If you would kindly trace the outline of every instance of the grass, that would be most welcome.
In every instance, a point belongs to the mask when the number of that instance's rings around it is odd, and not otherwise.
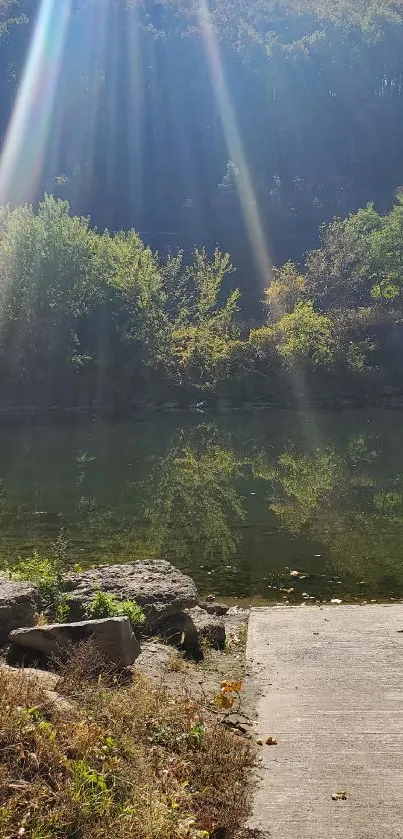
[[[173,650],[169,655],[166,664],[166,669],[172,672],[176,672],[187,673],[189,670],[189,663],[179,651]]]
[[[191,696],[184,694],[171,695],[165,689],[144,677],[136,676],[126,685],[117,672],[109,670],[87,641],[63,664],[58,690],[71,701],[69,706],[51,703],[37,678],[0,667],[0,839],[113,839],[200,839],[204,837],[234,837],[247,812],[246,776],[253,759],[249,744],[222,726],[213,715],[206,715]]]

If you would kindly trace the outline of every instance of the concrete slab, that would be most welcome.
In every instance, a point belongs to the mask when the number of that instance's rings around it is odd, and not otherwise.
[[[264,739],[271,735],[277,739],[278,746],[263,746],[250,827],[274,839],[403,839],[403,604],[371,606],[280,607],[252,610],[247,643],[247,682],[257,695],[257,737]],[[347,800],[332,800],[332,794],[346,790]]]

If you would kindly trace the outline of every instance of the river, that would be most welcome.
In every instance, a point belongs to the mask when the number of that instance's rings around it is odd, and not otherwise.
[[[236,603],[386,600],[403,597],[403,479],[402,412],[390,410],[298,413],[286,410],[224,413],[187,412],[142,414],[136,419],[114,422],[65,420],[2,423],[0,430],[0,565],[11,567],[16,558],[37,551],[46,555],[62,532],[70,567],[157,557],[166,558],[193,576],[202,592],[213,592]]]

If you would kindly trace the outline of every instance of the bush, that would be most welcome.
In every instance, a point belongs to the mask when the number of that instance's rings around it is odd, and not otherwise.
[[[118,617],[122,616],[127,617],[134,626],[139,626],[143,624],[145,620],[144,612],[136,602],[132,600],[119,601],[113,594],[101,591],[97,591],[88,607],[86,609],[86,614],[87,618],[93,620],[111,617]]]

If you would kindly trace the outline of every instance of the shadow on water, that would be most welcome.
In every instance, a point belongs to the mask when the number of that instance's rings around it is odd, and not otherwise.
[[[213,591],[222,596],[272,601],[383,599],[403,597],[403,451],[401,447],[401,414],[385,411],[315,414],[314,434],[308,417],[303,422],[289,411],[269,411],[252,414],[143,416],[138,422],[0,426],[0,561],[4,567],[36,550],[46,554],[62,529],[68,541],[68,558],[72,566],[166,557],[194,577],[201,591]]]

